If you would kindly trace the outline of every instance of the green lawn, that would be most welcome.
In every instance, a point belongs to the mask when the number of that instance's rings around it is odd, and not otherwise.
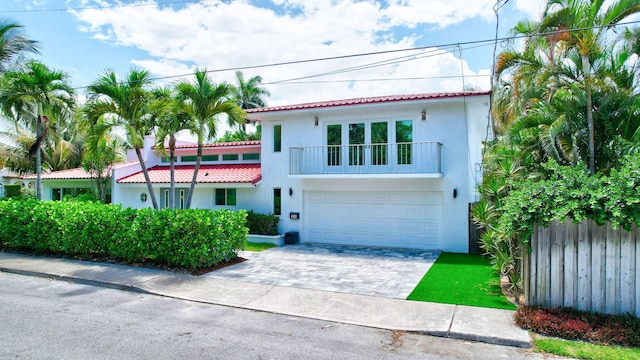
[[[264,243],[246,242],[246,240],[242,250],[259,252],[270,248],[276,247],[276,245],[271,243]]]
[[[493,274],[488,258],[475,254],[442,253],[409,296],[408,300],[422,301],[493,308],[515,310],[515,305],[508,301],[501,291],[498,276]]]
[[[536,351],[541,351],[557,355],[581,359],[608,360],[631,360],[640,358],[640,349],[634,348],[626,348],[614,346],[605,346],[576,341],[572,341],[557,339],[551,339],[546,338],[542,339],[535,339]]]

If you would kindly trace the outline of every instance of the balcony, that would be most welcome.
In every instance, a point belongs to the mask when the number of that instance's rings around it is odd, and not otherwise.
[[[349,177],[363,175],[370,177],[420,177],[435,178],[442,177],[441,168],[441,143],[435,142],[413,142],[406,143],[367,144],[290,147],[290,154],[289,175],[299,177]]]

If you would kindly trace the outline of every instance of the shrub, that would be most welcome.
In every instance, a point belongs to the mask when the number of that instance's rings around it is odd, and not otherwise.
[[[247,212],[247,225],[250,234],[263,235],[278,235],[278,229],[279,217],[275,215],[269,214],[262,214],[256,213],[252,210]]]
[[[17,184],[4,184],[4,196],[8,198],[16,197],[21,195],[21,185]]]
[[[101,201],[97,198],[96,194],[90,193],[87,193],[83,194],[79,194],[75,195],[67,194],[69,195],[64,195],[63,200],[64,201],[85,202],[97,202]]]
[[[193,269],[212,266],[237,257],[237,251],[241,249],[247,234],[245,211],[234,212],[226,210],[166,210],[158,211],[150,209],[136,210],[115,205],[105,205],[95,201],[46,201],[28,200],[9,200],[0,202],[0,247],[19,250],[29,250],[43,253],[70,256],[107,256],[126,263],[138,263],[151,261],[159,265]]]
[[[581,340],[606,345],[640,346],[640,319],[632,315],[609,315],[579,311],[569,308],[552,309],[535,306],[520,306],[515,315],[516,324],[525,329],[531,330],[539,334],[573,340]]]

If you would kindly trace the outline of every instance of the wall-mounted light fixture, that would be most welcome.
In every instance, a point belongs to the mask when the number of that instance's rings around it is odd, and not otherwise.
[[[289,188],[289,195],[292,196],[293,194],[293,189],[291,188]]]
[[[453,198],[457,198],[458,193],[456,188],[454,188],[453,191]]]
[[[315,116],[314,119],[314,126],[318,126],[319,125],[319,121],[318,116]]]
[[[422,121],[426,120],[427,116],[427,114],[425,110],[424,109],[421,113],[421,120],[424,120]]]

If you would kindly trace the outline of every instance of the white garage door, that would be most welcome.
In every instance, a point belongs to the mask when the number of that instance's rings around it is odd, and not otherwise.
[[[442,192],[399,192],[394,191],[376,192],[354,191],[305,191],[303,214],[304,228],[301,241],[306,242],[374,246],[432,249],[442,249]]]

